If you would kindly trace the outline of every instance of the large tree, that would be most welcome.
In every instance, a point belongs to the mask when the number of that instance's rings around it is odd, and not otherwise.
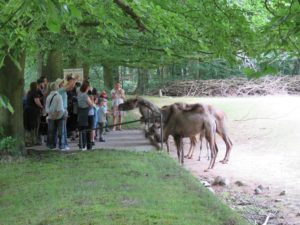
[[[113,69],[119,66],[129,66],[139,68],[155,68],[188,59],[200,61],[215,58],[225,58],[233,62],[237,57],[242,55],[253,56],[257,53],[262,53],[263,45],[270,42],[273,36],[262,32],[263,28],[275,26],[277,28],[274,32],[275,44],[279,45],[279,40],[285,40],[293,46],[299,43],[299,32],[297,19],[299,4],[294,1],[290,4],[285,0],[278,0],[271,4],[267,0],[265,5],[260,4],[252,6],[244,2],[219,0],[209,1],[187,0],[162,1],[158,0],[141,0],[137,1],[127,0],[100,1],[88,0],[84,1],[54,0],[50,1],[28,0],[13,0],[9,1],[0,1],[0,71],[1,77],[0,94],[8,96],[16,110],[13,119],[18,122],[18,126],[14,123],[1,124],[5,129],[7,135],[22,138],[20,125],[22,120],[21,100],[19,91],[22,91],[24,64],[24,56],[27,52],[41,54],[47,59],[41,62],[46,62],[45,72],[53,79],[61,73],[62,65],[68,63],[75,56],[77,62],[81,65],[91,65],[98,62],[105,66],[106,82],[108,86],[112,86]],[[253,14],[257,8],[261,9],[270,20],[257,23],[253,21]],[[13,94],[10,95],[2,81],[7,82]],[[281,32],[286,26],[290,32]],[[262,18],[255,15],[256,21]],[[283,16],[287,14],[287,19]],[[284,9],[279,8],[283,5]],[[19,103],[16,99],[20,99]]]

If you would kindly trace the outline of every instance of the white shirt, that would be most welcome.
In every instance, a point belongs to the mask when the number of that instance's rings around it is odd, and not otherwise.
[[[120,104],[124,103],[124,101],[122,97],[121,99],[122,94],[124,97],[124,93],[125,93],[123,89],[118,90],[112,89],[111,92],[112,97],[113,95],[115,96],[112,100],[112,106],[116,106],[115,107],[119,105]]]
[[[63,104],[63,100],[61,95],[56,91],[51,91],[49,95],[47,96],[46,103],[46,111],[48,114],[48,118],[51,119],[60,119],[63,117],[65,109],[64,110]],[[51,106],[50,104],[51,98],[52,99]]]

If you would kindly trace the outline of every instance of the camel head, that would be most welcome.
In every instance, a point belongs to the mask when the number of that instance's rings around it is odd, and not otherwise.
[[[138,107],[138,101],[139,101],[137,97],[136,98],[132,98],[127,100],[123,103],[118,106],[119,110],[122,111],[126,111],[133,110],[133,109]]]

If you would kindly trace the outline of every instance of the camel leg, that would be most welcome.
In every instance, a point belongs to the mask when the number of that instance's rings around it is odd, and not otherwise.
[[[196,146],[192,145],[190,147],[191,152],[188,158],[188,159],[192,159],[194,151],[194,147]]]
[[[226,163],[228,163],[232,147],[232,143],[229,137],[224,134],[223,133],[222,138],[224,141],[226,145],[226,151],[224,159],[219,162],[221,162],[225,164]]]
[[[181,144],[181,140],[179,136],[174,136],[174,141],[176,146],[177,152],[178,160],[180,163],[180,158],[181,148],[180,150]]]
[[[194,154],[195,147],[197,143],[197,140],[195,136],[193,137],[190,138],[190,143],[191,147],[190,145],[191,153],[189,157],[190,160],[193,156],[193,152]]]
[[[214,156],[214,152],[215,154],[214,150],[213,145],[211,138],[207,138],[208,141],[209,139],[209,145],[210,149],[211,157],[208,168],[205,170],[203,171],[206,172],[210,170],[208,169],[211,169],[213,164]]]
[[[201,156],[203,144],[203,134],[200,134],[200,150],[198,160],[199,162],[201,160]]]
[[[189,158],[191,158],[190,154],[192,153],[192,147],[193,147],[191,143],[190,147],[189,152],[183,157],[191,159]]]
[[[215,142],[213,138],[210,138],[210,142],[209,143],[211,154],[211,158],[208,169],[205,171],[209,171],[208,170],[213,168],[216,160],[216,152],[215,145],[214,141]]]
[[[168,155],[170,153],[170,149],[169,142],[168,140],[169,140],[168,138],[166,142],[167,150]]]
[[[180,138],[180,143],[181,157],[181,163],[183,166],[184,162],[184,151],[183,140],[184,139]]]
[[[212,168],[214,167],[217,156],[219,149],[218,151],[218,147],[215,141],[213,142],[215,142],[214,145],[214,158]]]
[[[210,153],[209,155],[210,152],[209,151],[210,149],[208,141],[206,139],[206,145],[207,155],[206,153],[207,160],[210,160]]]
[[[211,153],[211,158],[208,169],[206,170],[205,171],[205,172],[214,167],[215,162],[217,154],[216,148],[215,135],[215,131],[214,127],[210,124],[206,127],[205,135],[206,139],[209,143],[209,145]]]

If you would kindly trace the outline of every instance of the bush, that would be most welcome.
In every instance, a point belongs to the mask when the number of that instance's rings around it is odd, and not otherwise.
[[[10,136],[6,137],[1,137],[0,140],[0,157],[7,155],[15,155],[17,154],[16,147],[17,143],[17,139],[14,138]]]

